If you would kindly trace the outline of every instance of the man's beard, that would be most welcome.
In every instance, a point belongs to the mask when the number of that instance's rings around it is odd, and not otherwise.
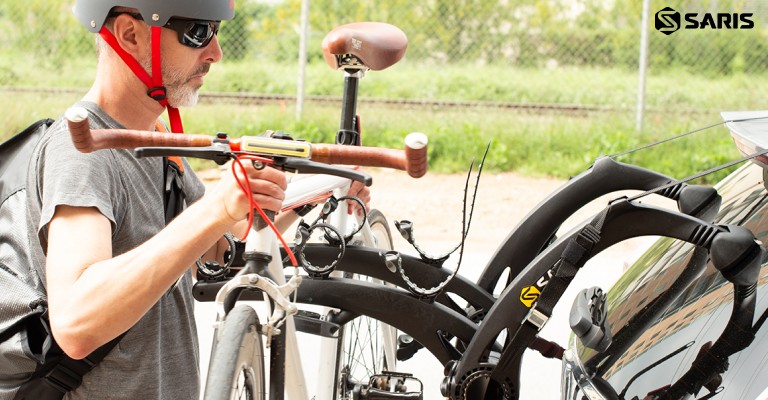
[[[166,95],[170,106],[175,107],[191,107],[197,104],[199,97],[199,86],[190,83],[191,77],[197,75],[208,72],[210,68],[210,64],[206,63],[202,65],[191,74],[186,75],[179,71],[171,69],[163,59],[162,64],[163,85],[166,89]],[[152,66],[152,61],[150,57],[141,61],[142,66],[151,76]]]

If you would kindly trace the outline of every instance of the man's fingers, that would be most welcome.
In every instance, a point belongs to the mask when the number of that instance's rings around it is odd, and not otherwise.
[[[282,171],[272,168],[257,169],[250,163],[243,163],[244,171],[250,185],[252,199],[264,209],[278,212],[282,207],[282,203],[285,198],[285,191],[288,185],[287,179],[285,175]],[[238,179],[243,179],[241,174]]]

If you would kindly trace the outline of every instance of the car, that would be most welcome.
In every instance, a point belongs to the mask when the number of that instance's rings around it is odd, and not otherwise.
[[[586,298],[602,298],[604,302],[604,333],[608,340],[603,347],[591,345],[577,334],[572,335],[563,360],[562,399],[656,399],[663,390],[693,369],[694,360],[707,360],[709,343],[716,341],[728,323],[734,306],[734,288],[705,256],[706,268],[691,268],[690,263],[698,263],[695,246],[675,239],[660,238],[604,293],[598,287],[584,291]],[[757,289],[756,306],[752,329],[735,334],[736,341],[748,346],[732,355],[718,369],[718,373],[699,379],[704,385],[691,399],[751,400],[768,398],[768,327],[762,324],[768,314],[768,258],[762,253]],[[738,225],[749,229],[760,243],[768,243],[768,192],[765,179],[768,174],[768,158],[760,154],[714,186],[722,197],[722,204],[714,222],[718,224]],[[768,112],[730,112],[722,114],[737,146],[744,155],[752,155],[768,149]],[[688,279],[677,279],[686,274],[696,274]]]

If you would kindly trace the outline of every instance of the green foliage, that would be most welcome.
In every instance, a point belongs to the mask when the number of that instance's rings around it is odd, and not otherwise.
[[[408,59],[421,65],[455,63],[470,65],[513,67],[579,66],[584,65],[636,69],[638,62],[641,2],[625,0],[610,2],[611,7],[605,10],[606,2],[597,0],[542,2],[538,1],[432,0],[425,1],[389,0],[385,5],[368,0],[313,0],[311,4],[309,60],[321,60],[321,42],[326,33],[340,24],[366,20],[392,23],[401,28],[409,37]],[[655,73],[680,69],[707,77],[762,72],[768,52],[768,39],[764,21],[768,8],[765,4],[743,0],[724,0],[704,5],[692,0],[653,1],[650,14],[668,5],[683,12],[705,12],[750,10],[754,13],[756,28],[748,30],[684,30],[669,36],[650,29],[650,63]],[[79,57],[92,54],[93,40],[71,13],[72,0],[13,0],[0,3],[0,42],[5,52],[33,54],[38,63],[45,63],[53,70],[63,67]],[[265,61],[295,63],[299,40],[298,29],[301,0],[287,0],[273,4],[251,1],[238,1],[235,20],[224,22],[219,38],[227,60],[259,63]]]
[[[71,10],[72,4],[71,0],[25,0],[20,8],[14,2],[4,1],[0,7],[0,25],[5,33],[3,40],[8,47],[34,55],[37,63],[47,64],[54,68],[58,68],[66,64],[73,58],[87,54],[87,49],[93,47],[92,38],[74,17]]]
[[[517,1],[513,2],[493,2],[478,0],[434,0],[419,2],[391,0],[384,7],[368,0],[312,0],[311,9],[323,11],[311,13],[310,60],[320,60],[320,42],[326,33],[340,24],[364,20],[389,22],[401,28],[409,37],[408,58],[419,62],[451,63],[529,67],[586,65],[636,69],[638,64],[641,3],[636,1],[616,1],[609,10],[602,1],[556,2]],[[668,36],[651,29],[650,38],[651,64],[656,72],[683,68],[690,72],[707,76],[755,72],[763,68],[768,48],[767,34],[760,14],[756,14],[756,28],[749,30],[687,30]],[[257,22],[260,48],[281,60],[296,53],[298,49],[297,24],[299,20],[301,0],[290,0],[277,4],[272,10],[256,15],[245,9]],[[705,8],[698,2],[679,0],[651,5],[651,14],[668,5],[684,12],[708,12],[726,10],[745,10],[746,0],[719,1]],[[749,3],[749,10],[768,8],[764,5]],[[241,25],[236,23],[226,29],[239,30]],[[572,10],[583,7],[577,14]]]
[[[452,64],[437,66],[407,60],[385,71],[370,72],[360,83],[361,98],[448,100],[502,102],[506,103],[575,105],[634,109],[636,102],[637,75],[623,68],[589,67],[516,68],[498,65],[483,66]],[[692,110],[714,112],[721,110],[750,109],[765,107],[764,94],[768,89],[768,77],[764,74],[737,74],[708,77],[680,68],[658,75],[650,75],[647,84],[647,108],[651,110],[675,110],[683,113]],[[264,62],[256,63],[244,61],[216,64],[206,79],[206,90],[214,92],[245,92],[275,94],[295,94],[296,68],[293,64]],[[307,95],[340,96],[342,91],[342,73],[331,70],[323,61],[307,66]]]

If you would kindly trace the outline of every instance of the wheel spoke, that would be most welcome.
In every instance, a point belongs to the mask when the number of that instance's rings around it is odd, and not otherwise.
[[[336,399],[353,399],[354,384],[362,384],[367,385],[371,376],[381,373],[385,369],[390,367],[384,357],[384,341],[382,336],[385,331],[384,326],[375,320],[362,315],[345,325],[343,329],[339,345],[339,356],[337,368],[339,374],[340,382],[336,387],[342,390],[337,394]],[[392,250],[392,240],[390,230],[384,217],[378,210],[374,210],[369,213],[369,222],[376,241],[377,247]],[[356,275],[356,279],[370,280],[370,278]]]

